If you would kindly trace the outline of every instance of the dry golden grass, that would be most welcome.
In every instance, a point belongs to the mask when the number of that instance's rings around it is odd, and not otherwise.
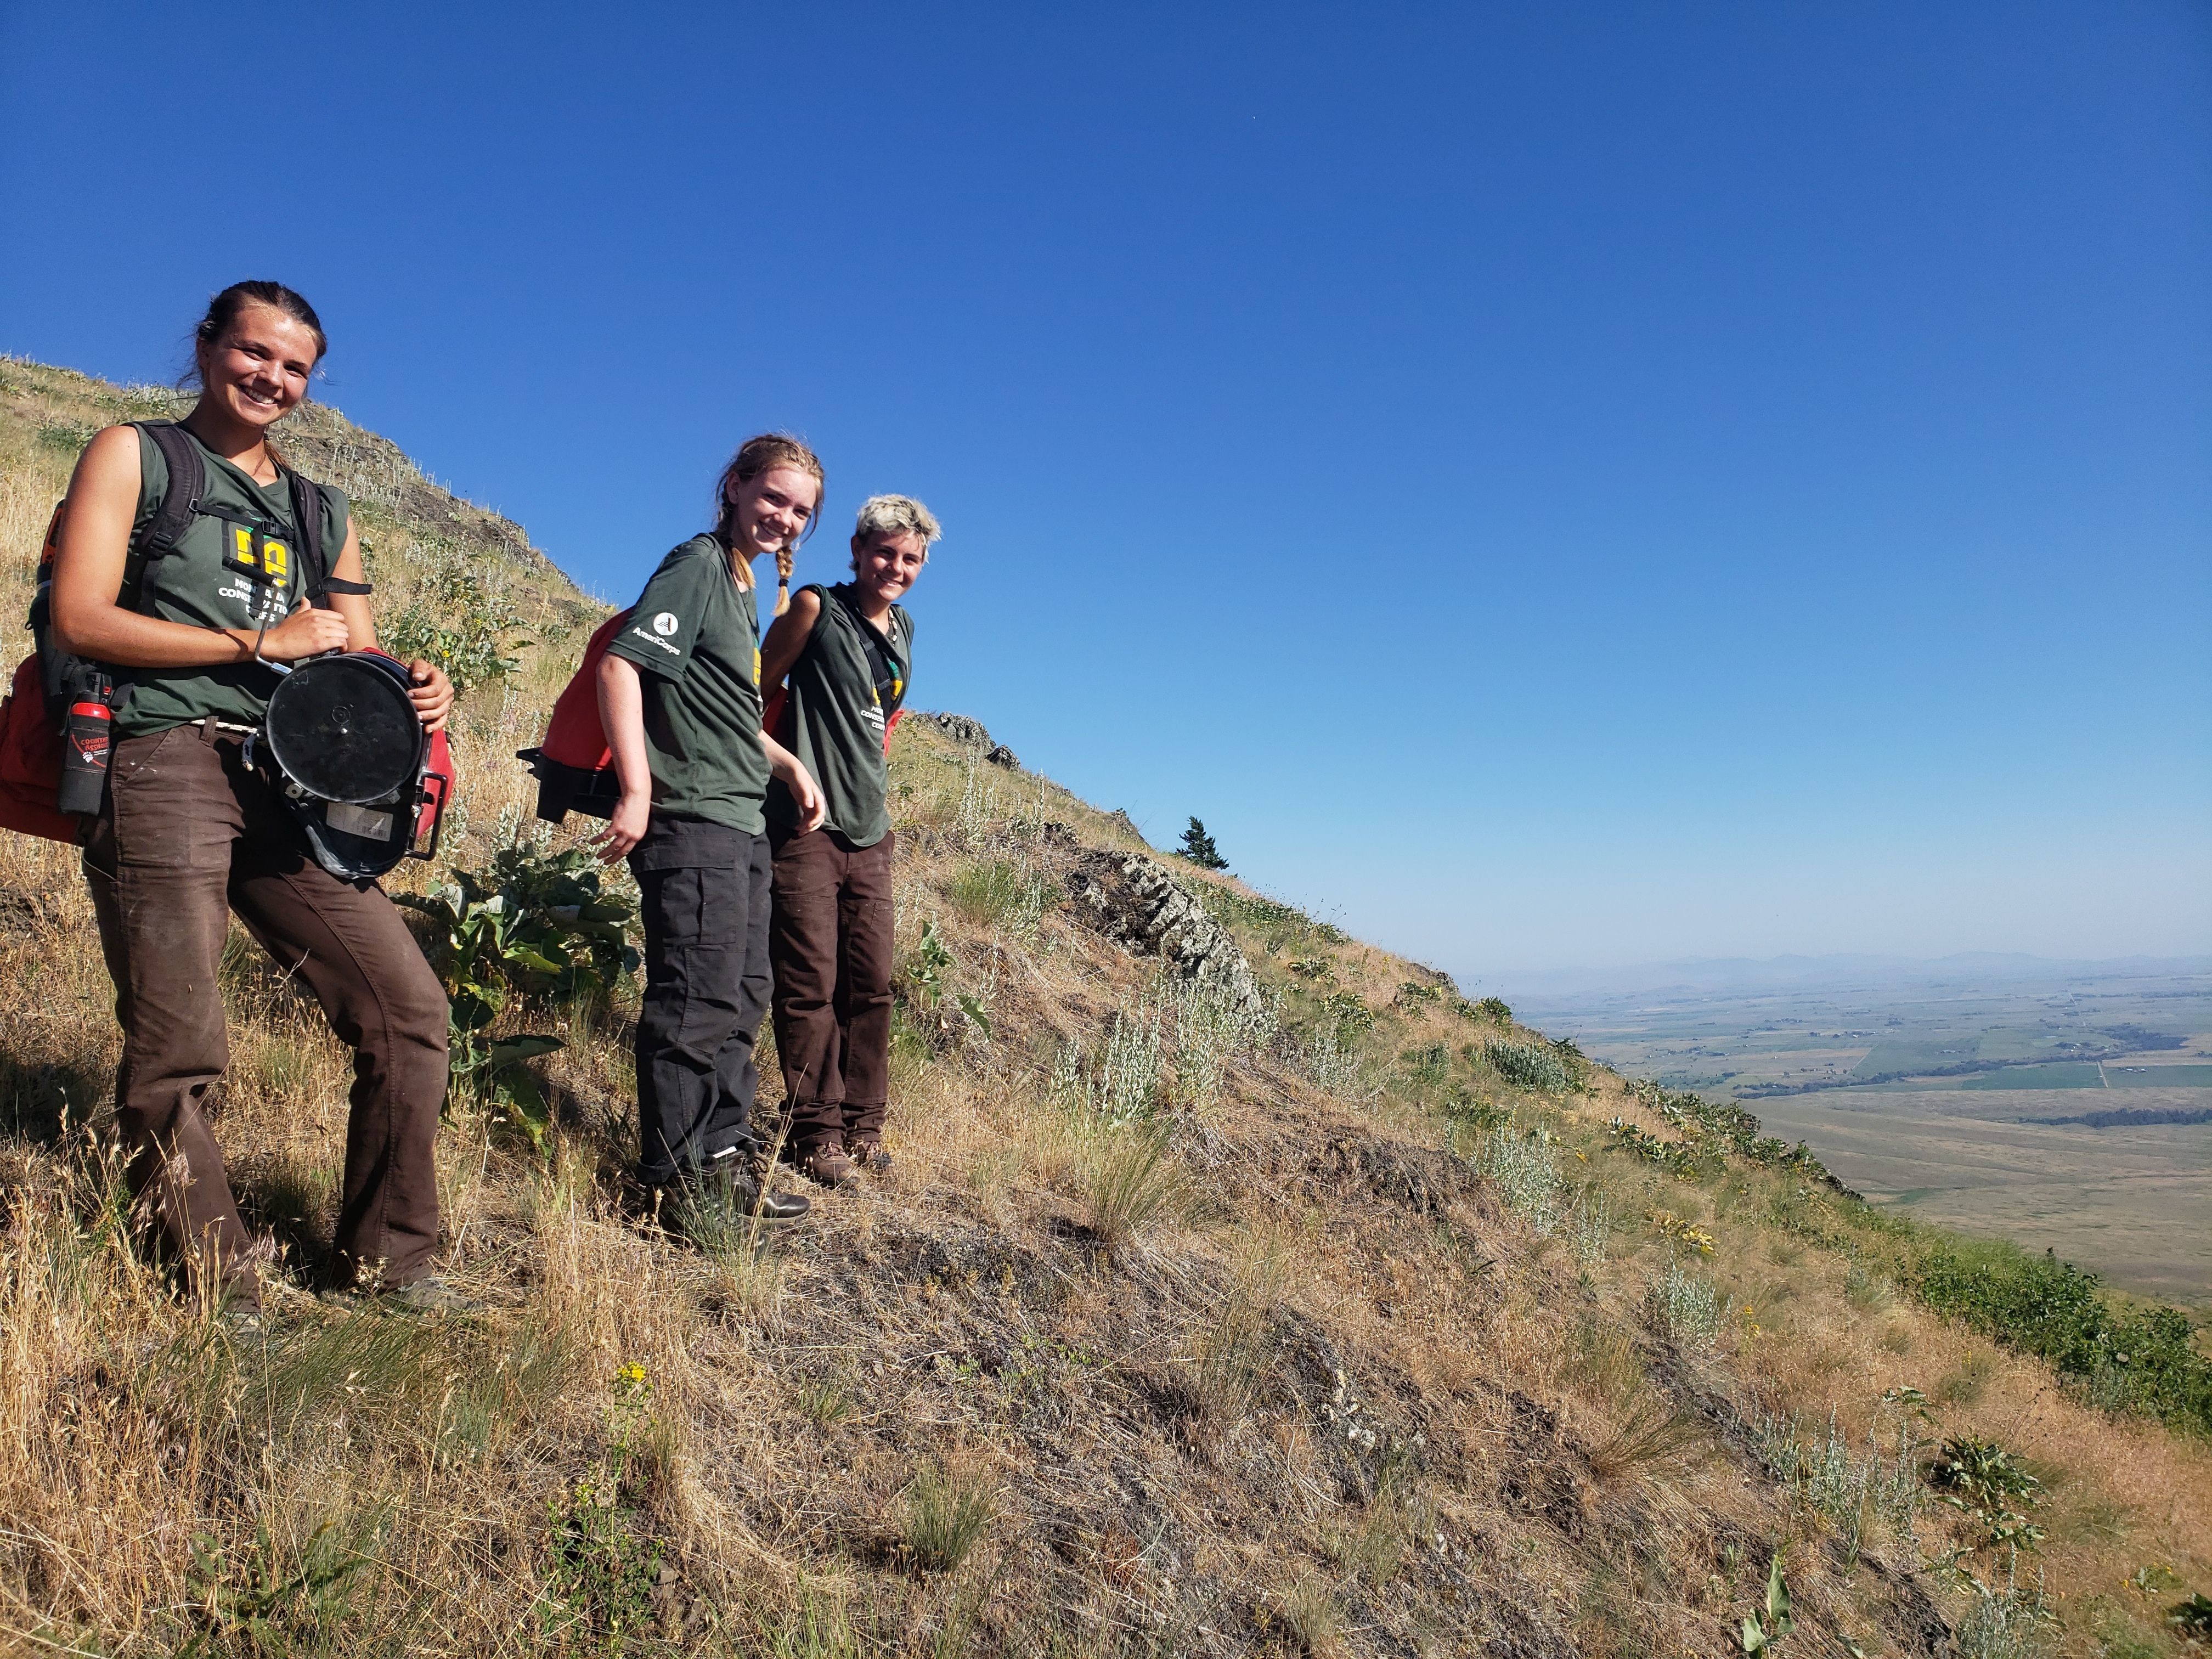
[[[1067,907],[978,901],[978,861],[1056,878],[1076,842],[1133,848],[1127,828],[1043,781],[981,765],[912,722],[895,744],[899,945],[910,968],[926,922],[951,953],[938,999],[909,978],[895,1062],[894,1170],[786,1233],[690,1250],[619,1212],[617,1177],[635,1128],[623,1018],[579,1025],[544,1069],[562,1116],[549,1158],[483,1113],[458,1107],[439,1144],[448,1271],[488,1302],[482,1318],[408,1319],[333,1309],[305,1290],[328,1239],[342,1132],[343,1056],[289,989],[242,949],[225,969],[235,1060],[216,1116],[244,1202],[281,1252],[268,1334],[234,1340],[179,1288],[131,1224],[100,1125],[117,1042],[82,890],[67,848],[0,838],[0,1633],[25,1651],[273,1653],[1222,1654],[1722,1655],[1782,1551],[1807,1653],[1847,1635],[1871,1655],[1929,1652],[1930,1619],[1965,1603],[1921,1562],[1965,1540],[1948,1510],[1848,1561],[1827,1523],[1759,1468],[1742,1425],[1766,1409],[1866,1437],[1887,1388],[1921,1388],[1948,1431],[1996,1437],[2027,1455],[2051,1489],[2045,1566],[2069,1654],[2173,1652],[2125,1577],[2147,1565],[2208,1583],[2207,1449],[2087,1408],[2039,1367],[1847,1279],[1843,1261],[1763,1219],[1778,1175],[1680,1183],[1605,1149],[1610,1116],[1668,1131],[1609,1077],[1589,1097],[1542,1101],[1455,1056],[1497,1028],[1400,992],[1411,965],[1283,914],[1252,909],[1235,924],[1291,1035],[1241,1054],[1202,1103],[1182,1100],[1170,1041],[1155,1113],[1132,1128],[1103,1129],[1054,1082],[1067,1044],[1095,1058],[1117,1014],[1143,1008],[1157,966],[1104,941]],[[1570,1227],[1536,1228],[1458,1153],[1439,1073],[1401,1058],[1439,1045],[1450,1074],[1553,1135],[1570,1180],[1607,1194],[1611,1240],[1586,1261]],[[0,375],[0,606],[16,602],[67,457],[37,430],[118,413],[112,388],[11,362]],[[465,703],[455,726],[467,810],[452,856],[478,866],[528,805],[510,750],[532,739],[566,659],[551,647]],[[1660,1210],[1711,1231],[1726,1312],[1710,1346],[1662,1341],[1640,1311],[1667,1249],[1642,1218]],[[1316,1087],[1297,1040],[1334,990],[1375,1012],[1346,1098]],[[499,532],[449,508],[572,650],[577,601]],[[402,490],[379,536],[400,550],[433,497]],[[1288,973],[1309,957],[1334,964],[1327,983]],[[945,1012],[965,994],[989,1027]]]

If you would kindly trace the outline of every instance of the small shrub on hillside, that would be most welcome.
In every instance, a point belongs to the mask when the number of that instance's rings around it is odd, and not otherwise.
[[[1159,1106],[1163,1091],[1164,1045],[1158,1012],[1140,1003],[1137,1010],[1118,1009],[1106,1043],[1095,1060],[1087,1064],[1081,1048],[1071,1043],[1062,1048],[1048,1090],[1053,1095],[1080,1110],[1098,1126],[1114,1129],[1151,1119]]]
[[[614,1400],[608,1411],[609,1446],[595,1474],[547,1501],[550,1553],[545,1599],[540,1607],[542,1635],[565,1646],[581,1641],[608,1653],[620,1653],[651,1618],[650,1592],[657,1581],[663,1546],[658,1539],[640,1535],[641,1513],[626,1487],[640,1443],[650,1420],[651,1384],[644,1367],[633,1364],[620,1367],[611,1385]]]
[[[1161,994],[1166,1024],[1171,1028],[1173,1065],[1180,1096],[1195,1106],[1216,1097],[1231,1065],[1260,1053],[1273,1036],[1277,1022],[1275,1008],[1265,999],[1256,1006],[1234,998],[1225,986],[1213,981],[1165,981]]]
[[[1509,1125],[1502,1125],[1478,1143],[1469,1159],[1476,1168],[1498,1188],[1501,1196],[1540,1237],[1549,1237],[1560,1228],[1565,1209],[1553,1143],[1547,1132],[1533,1131],[1525,1136],[1515,1134]]]
[[[1579,1080],[1566,1055],[1552,1044],[1540,1042],[1522,1042],[1489,1038],[1480,1044],[1480,1056],[1505,1081],[1515,1085],[1549,1092],[1565,1092],[1576,1087]]]
[[[1474,1012],[1501,1026],[1510,1025],[1513,1017],[1510,1006],[1501,1000],[1494,996],[1484,998],[1472,1006]]]
[[[1340,1099],[1349,1098],[1359,1081],[1362,1069],[1360,1055],[1356,1047],[1346,1038],[1339,1024],[1320,1024],[1309,1031],[1292,1054],[1293,1063],[1324,1093]]]
[[[1722,1304],[1719,1291],[1710,1282],[1685,1273],[1679,1261],[1670,1261],[1664,1273],[1647,1280],[1644,1304],[1645,1316],[1655,1332],[1686,1348],[1697,1349],[1710,1347],[1717,1338],[1722,1323]]]
[[[2055,1650],[2057,1619],[2045,1597],[2039,1574],[2033,1589],[2020,1586],[2014,1573],[2009,1573],[2002,1588],[1969,1578],[1973,1600],[1954,1631],[1958,1659],[2042,1659]]]
[[[404,560],[415,570],[416,596],[381,628],[385,648],[403,659],[423,657],[445,670],[459,694],[512,672],[520,661],[508,652],[532,641],[521,631],[527,619],[495,574],[488,580],[483,556],[457,542],[441,538],[422,538],[408,550]]]

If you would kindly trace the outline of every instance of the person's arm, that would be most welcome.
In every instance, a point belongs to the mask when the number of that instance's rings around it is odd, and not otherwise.
[[[603,861],[611,863],[623,857],[641,840],[648,826],[652,800],[652,781],[644,726],[642,688],[637,666],[611,651],[602,657],[598,673],[598,706],[622,791],[620,801],[611,817],[608,829],[594,839]]]
[[[761,691],[764,701],[782,684],[805,649],[821,613],[821,593],[811,588],[793,596],[788,611],[775,620],[762,647]]]
[[[801,830],[810,833],[820,828],[828,815],[826,799],[806,767],[793,753],[782,746],[764,730],[760,733],[773,776],[784,782],[792,793],[801,815]]]
[[[142,615],[118,605],[142,485],[138,432],[127,425],[100,432],[81,457],[71,482],[58,539],[52,592],[52,621],[57,640],[64,650],[94,661],[131,667],[196,667],[250,660],[257,653],[274,661],[291,661],[347,646],[350,625],[340,612],[300,607],[259,635],[252,629],[210,629]]]
[[[444,725],[455,694],[447,673],[425,659],[416,659],[408,664],[413,688],[409,696],[426,730],[435,732]],[[373,611],[368,594],[331,592],[326,596],[331,607],[346,621],[348,650],[362,651],[379,648]],[[329,574],[337,580],[366,586],[366,573],[360,549],[357,528],[349,519],[344,544]]]

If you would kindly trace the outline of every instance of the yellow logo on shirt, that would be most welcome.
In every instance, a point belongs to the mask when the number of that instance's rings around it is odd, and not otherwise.
[[[292,557],[288,542],[270,538],[249,526],[228,524],[228,547],[222,562],[224,568],[270,587],[283,589],[289,585]]]

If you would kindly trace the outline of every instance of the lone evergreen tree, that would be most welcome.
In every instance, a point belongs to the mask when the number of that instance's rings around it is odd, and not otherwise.
[[[1177,855],[1208,870],[1227,870],[1229,863],[1219,853],[1212,836],[1206,831],[1200,819],[1194,816],[1189,818]]]

